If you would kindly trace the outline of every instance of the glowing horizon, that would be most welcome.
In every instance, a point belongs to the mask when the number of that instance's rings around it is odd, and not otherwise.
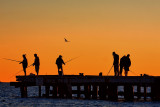
[[[133,0],[135,1],[123,0],[119,1],[115,0],[84,0],[86,1],[78,0],[50,0],[46,1],[40,0],[29,1],[15,0],[0,0],[0,48],[1,51],[0,58],[6,58],[18,60],[22,61],[22,54],[26,54],[29,65],[33,63],[34,59],[34,53],[37,53],[40,59],[40,68],[39,75],[54,75],[58,74],[55,62],[57,57],[61,54],[63,56],[64,62],[80,55],[80,57],[68,63],[64,67],[64,74],[68,75],[72,74],[77,75],[80,73],[84,73],[84,75],[97,75],[101,72],[106,75],[113,63],[113,59],[112,52],[114,51],[119,54],[120,58],[124,55],[130,54],[131,62],[131,70],[138,74],[147,74],[155,76],[159,76],[160,57],[158,57],[160,53],[160,30],[159,32],[160,24],[160,6],[159,8],[160,1],[156,0],[153,1],[149,0]],[[15,81],[15,78],[9,78],[22,69],[22,65],[12,61],[0,60],[0,81],[8,82],[11,81]],[[34,67],[27,68],[27,76],[31,73],[35,73]],[[64,38],[66,38],[72,42],[66,43],[64,42]],[[110,75],[114,75],[113,68]],[[25,75],[21,71],[18,75]],[[133,73],[129,72],[129,75],[134,75]]]

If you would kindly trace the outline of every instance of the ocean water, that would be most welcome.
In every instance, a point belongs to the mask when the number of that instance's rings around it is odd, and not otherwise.
[[[90,100],[72,99],[60,99],[42,98],[35,98],[35,96],[38,96],[38,87],[29,87],[28,90],[28,96],[31,98],[21,98],[20,95],[20,89],[9,85],[9,83],[0,83],[0,107],[160,107],[160,101],[147,101],[149,102],[142,101],[126,102],[118,101],[118,102],[102,100]],[[42,88],[42,92],[44,92],[44,88]]]

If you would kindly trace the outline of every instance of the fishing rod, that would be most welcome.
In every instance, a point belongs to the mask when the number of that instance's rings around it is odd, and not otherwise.
[[[20,73],[20,72],[24,70],[21,70],[19,71],[10,77],[11,78],[16,75]],[[32,64],[27,67],[28,68],[32,66],[34,65]]]
[[[20,62],[22,61],[13,60],[13,59],[1,58],[3,59],[12,61],[16,62]]]
[[[73,58],[65,62],[66,63],[67,63],[80,57],[80,56]]]
[[[107,74],[107,77],[108,75],[112,69],[113,68],[113,64],[112,66]]]
[[[22,71],[24,71],[22,70],[18,72],[15,74],[15,75],[21,72]],[[26,68],[28,68],[32,66],[34,64],[31,64],[31,65]]]

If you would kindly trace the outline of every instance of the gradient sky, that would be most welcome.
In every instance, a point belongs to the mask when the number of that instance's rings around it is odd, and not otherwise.
[[[0,0],[0,58],[8,58],[23,61],[22,54],[27,54],[27,57],[29,65],[34,62],[34,58],[33,54],[37,53],[40,59],[40,75],[56,75],[58,74],[55,62],[56,58],[61,54],[65,62],[75,57],[80,56],[79,58],[68,63],[64,67],[64,74],[70,75],[71,74],[75,74],[84,73],[84,75],[97,75],[101,72],[106,75],[113,63],[112,51],[114,51],[120,55],[120,57],[129,53],[132,63],[130,70],[139,75],[145,73],[150,75],[159,76],[160,74],[159,68],[160,66],[160,16],[160,0]],[[0,59],[0,81],[15,81],[15,74],[22,69],[22,65],[15,62]],[[27,68],[27,76],[31,73],[35,73],[34,67]],[[64,37],[71,41],[70,43],[64,43]],[[21,72],[16,75],[25,75]],[[131,71],[128,75],[134,75]],[[110,75],[114,74],[112,69]]]

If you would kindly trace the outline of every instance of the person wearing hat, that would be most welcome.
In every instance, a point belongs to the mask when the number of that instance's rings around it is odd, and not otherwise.
[[[38,77],[40,63],[39,58],[37,55],[38,54],[34,54],[35,59],[33,65],[34,67],[35,65],[35,70],[37,74]]]
[[[114,52],[112,54],[114,59],[113,63],[115,76],[119,76],[119,55]]]
[[[125,59],[125,64],[124,68],[125,72],[125,76],[129,75],[128,74],[129,68],[131,65],[131,61],[129,57],[130,57],[130,54],[128,54]]]
[[[58,68],[58,72],[59,76],[62,76],[63,74],[63,69],[62,64],[66,65],[65,64],[63,60],[61,55],[60,54],[56,61],[57,66]],[[60,70],[61,68],[61,72]]]
[[[23,70],[26,77],[26,69],[28,65],[28,62],[25,54],[23,54],[22,57],[23,57],[23,61],[18,64],[22,64]]]

